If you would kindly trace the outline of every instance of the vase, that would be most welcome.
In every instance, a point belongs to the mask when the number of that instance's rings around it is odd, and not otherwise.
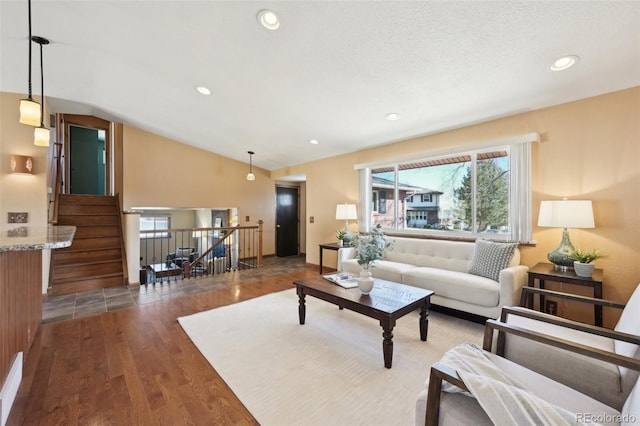
[[[374,279],[371,273],[368,269],[363,269],[360,273],[358,280],[358,287],[362,293],[362,294],[367,295],[370,293],[373,288],[374,284]]]
[[[583,263],[576,261],[574,261],[574,269],[577,276],[584,277],[591,277],[594,271],[595,265],[592,263]]]
[[[338,239],[337,245],[340,247],[343,247],[344,243],[342,239]]]

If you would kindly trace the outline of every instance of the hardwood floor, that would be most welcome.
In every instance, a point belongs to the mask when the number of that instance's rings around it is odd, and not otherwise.
[[[8,425],[164,425],[254,425],[258,423],[191,342],[176,320],[179,317],[291,288],[293,280],[317,274],[315,268],[289,274],[262,278],[234,284],[207,292],[77,319],[41,325],[25,364],[23,382],[8,421]]]

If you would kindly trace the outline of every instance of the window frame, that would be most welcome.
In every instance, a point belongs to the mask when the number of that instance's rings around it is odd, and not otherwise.
[[[140,233],[140,239],[154,239],[171,238],[171,214],[142,214],[140,218],[140,227],[139,231],[145,231],[145,233]],[[153,229],[142,229],[142,219],[153,219],[154,227]],[[160,219],[167,222],[167,228],[157,228],[156,225]],[[161,232],[154,232],[159,231]]]
[[[450,157],[473,154],[474,159],[476,153],[503,149],[508,148],[509,176],[509,197],[508,234],[479,233],[464,231],[445,231],[430,229],[399,229],[396,212],[394,228],[384,228],[386,232],[391,232],[398,235],[424,235],[440,238],[473,240],[479,238],[527,243],[532,243],[532,229],[531,150],[532,142],[540,142],[540,135],[536,133],[528,133],[466,146],[432,151],[425,153],[410,155],[395,159],[373,163],[355,165],[354,169],[359,172],[359,190],[360,208],[362,212],[360,220],[360,230],[365,232],[371,229],[372,215],[367,200],[371,200],[372,182],[372,171],[378,169],[394,170],[395,184],[395,192],[398,193],[398,171],[400,165],[440,159],[444,157]],[[472,170],[472,176],[474,192],[472,196],[475,200],[475,170]],[[476,166],[473,161],[472,168]],[[475,206],[473,214],[475,218]]]

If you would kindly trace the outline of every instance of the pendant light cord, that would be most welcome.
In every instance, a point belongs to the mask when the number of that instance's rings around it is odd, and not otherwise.
[[[40,43],[40,59],[41,81],[41,112],[40,116],[41,120],[40,127],[44,127],[44,87],[43,66],[43,43]]]
[[[29,57],[28,58],[28,99],[32,101],[32,70],[31,72],[32,64],[32,37],[31,14],[31,0],[28,0],[28,28],[29,36],[28,40],[29,46],[28,53]]]

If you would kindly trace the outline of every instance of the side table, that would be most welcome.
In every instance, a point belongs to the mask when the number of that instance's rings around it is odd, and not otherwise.
[[[323,250],[330,250],[337,251],[344,246],[340,246],[336,243],[327,243],[325,244],[319,244],[319,273],[322,274],[323,272]]]
[[[556,271],[554,265],[549,263],[539,263],[528,270],[528,287],[535,287],[535,280],[538,280],[540,289],[545,289],[545,280],[562,283],[586,286],[593,288],[593,298],[602,299],[603,269],[595,269],[592,277],[578,277],[573,270],[563,271]],[[602,305],[594,305],[594,322],[596,326],[602,326],[603,322]],[[540,310],[544,312],[545,299],[543,295],[540,295]],[[533,297],[528,301],[529,308],[533,308]]]

